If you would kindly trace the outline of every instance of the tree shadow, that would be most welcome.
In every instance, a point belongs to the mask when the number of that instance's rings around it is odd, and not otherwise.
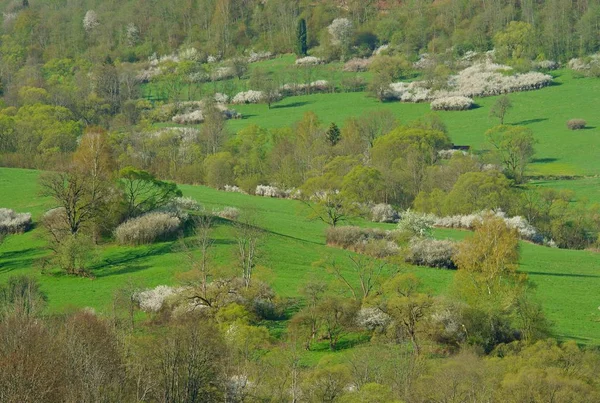
[[[556,158],[535,158],[530,161],[533,163],[550,163],[558,161],[558,159]]]
[[[160,245],[154,245],[141,251],[139,247],[135,249],[126,251],[120,253],[106,258],[102,261],[89,268],[92,270],[101,270],[130,263],[142,259],[155,256],[163,255],[171,252],[171,243],[164,243]],[[99,277],[103,274],[95,274]]]
[[[119,267],[114,270],[110,270],[108,269],[104,272],[98,273],[94,273],[95,278],[99,278],[113,276],[128,274],[132,274],[138,272],[151,268],[151,265],[127,265],[123,267]]]
[[[28,268],[36,264],[39,258],[32,258],[20,259],[16,259],[6,262],[0,262],[0,274],[10,273],[14,270],[20,270],[18,269]]]
[[[258,116],[254,114],[242,114],[242,118],[241,119],[243,120],[251,118]]]
[[[12,259],[25,257],[29,255],[37,254],[42,252],[44,250],[41,248],[28,248],[26,249],[9,251],[0,253],[0,260],[12,260]]]
[[[534,119],[529,119],[517,122],[516,122],[509,124],[514,126],[517,125],[523,125],[523,126],[541,122],[549,120],[548,118],[536,118]]]
[[[586,126],[582,129],[579,130],[591,130],[596,129],[596,126]]]
[[[296,102],[289,103],[285,104],[281,104],[273,105],[272,104],[271,109],[276,109],[291,108],[305,106],[305,105],[313,103],[314,102],[306,101],[298,101]]]
[[[583,278],[600,278],[600,275],[575,274],[565,273],[554,273],[542,272],[528,271],[525,273],[532,275],[548,276],[559,277],[564,277]]]

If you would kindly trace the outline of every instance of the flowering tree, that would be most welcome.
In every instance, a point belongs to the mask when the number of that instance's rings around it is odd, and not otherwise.
[[[94,10],[88,10],[85,15],[85,16],[83,20],[83,26],[86,32],[91,32],[97,27],[100,25],[97,14]]]

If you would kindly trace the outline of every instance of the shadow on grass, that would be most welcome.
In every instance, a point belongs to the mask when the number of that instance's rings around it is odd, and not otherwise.
[[[565,273],[554,273],[542,272],[528,271],[525,273],[532,275],[548,276],[559,277],[564,277],[583,278],[600,278],[600,275],[575,274]]]
[[[17,259],[6,262],[7,261],[0,261],[0,274],[4,274],[9,273],[15,270],[23,269],[27,268],[29,269],[37,263],[39,259],[37,258],[27,258],[25,259]]]
[[[313,102],[305,101],[297,101],[299,102],[295,102],[284,104],[280,104],[274,105],[270,108],[272,109],[276,109],[291,108],[304,106],[312,103]]]
[[[596,129],[596,126],[586,126],[582,129],[579,130],[591,130]]]
[[[144,248],[138,247],[134,248],[118,253],[113,254],[105,259],[101,262],[95,265],[90,268],[96,277],[102,277],[113,274],[126,269],[121,268],[114,271],[110,270],[111,268],[118,267],[122,265],[128,265],[130,263],[143,259],[155,256],[164,255],[172,251],[171,243],[164,243],[162,244]],[[137,265],[133,265],[130,267],[134,267]]]
[[[10,260],[18,258],[26,257],[30,255],[38,254],[44,251],[44,249],[40,248],[28,248],[26,249],[9,251],[7,252],[0,252],[0,262],[3,260]]]
[[[242,120],[243,120],[251,118],[258,116],[254,114],[242,114]]]
[[[95,277],[98,278],[112,276],[127,274],[131,274],[146,270],[152,267],[149,265],[125,265],[127,266],[115,268],[114,270],[108,269],[104,270],[100,273],[94,273]]]
[[[556,158],[535,158],[530,161],[533,163],[550,163],[558,161],[558,159]]]
[[[548,118],[536,118],[534,119],[529,119],[517,122],[512,123],[510,124],[514,126],[516,125],[520,125],[524,126],[536,123],[538,123],[549,120]]]

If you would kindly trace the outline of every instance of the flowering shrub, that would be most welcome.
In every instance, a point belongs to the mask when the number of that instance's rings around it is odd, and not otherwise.
[[[389,89],[385,96],[389,99],[396,99],[405,102],[424,102],[432,99],[432,95],[429,89],[424,87],[425,83],[421,81],[409,82],[411,83],[399,82],[390,84]]]
[[[216,67],[211,73],[210,77],[212,81],[217,81],[229,79],[235,77],[235,73],[232,67]]]
[[[445,150],[439,150],[437,154],[439,159],[450,159],[456,154],[468,155],[468,152],[464,151],[465,150],[451,149],[447,149]]]
[[[537,61],[533,62],[533,67],[537,69],[548,70],[555,70],[559,68],[559,64],[555,61],[551,60],[540,60],[542,61]]]
[[[572,70],[584,73],[586,73],[593,69],[600,67],[600,54],[595,54],[589,56],[585,58],[576,58],[572,59],[568,62],[567,67]]]
[[[32,222],[32,217],[30,213],[17,213],[13,210],[5,208],[0,208],[0,234],[10,234],[21,233],[25,232],[31,228]]]
[[[398,225],[398,229],[402,232],[410,234],[411,236],[424,237],[431,237],[432,228],[437,218],[431,214],[427,214],[419,213],[408,210],[402,213]]]
[[[204,208],[196,200],[190,197],[177,197],[172,199],[168,206],[184,210],[196,211],[200,211]]]
[[[436,99],[431,102],[431,110],[456,111],[467,110],[471,108],[474,104],[473,99],[467,97],[459,96],[453,96],[449,97],[444,97]]]
[[[300,58],[295,61],[296,66],[297,65],[316,65],[321,64],[323,63],[322,59],[312,56],[305,56],[307,57]]]
[[[378,48],[373,51],[373,55],[379,55],[389,50],[390,48],[389,44],[385,44],[378,47]]]
[[[215,92],[214,97],[215,102],[225,104],[229,101],[229,96],[225,95],[227,94],[220,93],[216,93]]]
[[[172,296],[176,295],[181,292],[184,288],[176,288],[163,285],[159,285],[153,289],[150,289],[134,293],[133,300],[137,302],[141,310],[145,312],[159,312],[167,299]]]
[[[248,62],[251,63],[271,59],[273,56],[272,52],[266,51],[261,51],[257,52],[251,51],[248,58]]]
[[[585,128],[587,123],[585,120],[581,119],[572,119],[568,121],[567,122],[567,127],[571,130],[580,130]]]
[[[332,88],[330,84],[327,80],[317,80],[309,84],[293,83],[284,84],[279,89],[287,96],[297,95],[305,93],[308,91],[315,92],[328,92]]]
[[[224,187],[224,191],[228,192],[232,192],[245,194],[247,192],[245,192],[240,188],[237,186],[233,185],[225,185]]]
[[[391,317],[380,309],[372,307],[360,308],[360,310],[356,316],[356,323],[359,327],[368,329],[372,331],[378,328],[384,328],[391,323]]]
[[[230,220],[237,220],[239,216],[240,213],[238,209],[234,207],[225,207],[221,210],[219,211],[213,211],[213,214],[219,217]]]
[[[368,66],[371,64],[372,60],[371,58],[362,59],[360,58],[353,58],[346,62],[343,67],[343,71],[350,72],[363,72],[368,70]]]
[[[516,228],[521,238],[527,240],[540,244],[544,242],[543,236],[523,217],[517,216],[508,218],[505,213],[501,211],[482,211],[482,212],[466,215],[460,215],[441,217],[436,217],[433,226],[447,228],[474,229],[477,224],[481,223],[486,215],[492,215],[503,219],[509,228]]]
[[[521,91],[525,91],[539,89],[549,85],[552,81],[552,76],[537,72],[530,72],[522,74],[508,75],[502,73],[512,70],[512,67],[491,63],[479,63],[460,71],[457,75],[449,77],[448,84],[449,90],[436,92],[434,98],[453,96],[476,97],[491,96]]]
[[[88,10],[85,15],[83,21],[83,26],[86,31],[89,32],[91,31],[100,25],[97,14],[94,10]]]
[[[342,44],[347,43],[351,35],[353,26],[351,21],[346,18],[335,18],[332,22],[328,27],[328,31],[331,36],[332,43],[337,44]]]
[[[367,242],[375,240],[391,240],[393,233],[382,229],[370,228],[363,228],[355,226],[340,226],[338,227],[331,227],[326,230],[326,239],[327,245],[339,247],[344,249],[357,250],[362,250]]]
[[[231,102],[234,104],[246,104],[261,103],[264,98],[264,94],[260,91],[251,90],[239,93],[234,96]]]
[[[445,268],[452,269],[456,268],[452,258],[456,252],[456,245],[454,242],[446,240],[438,240],[423,238],[414,238],[410,240],[409,248],[409,252],[405,259],[408,262],[416,265],[440,268]]]
[[[266,185],[258,185],[255,191],[255,195],[260,196],[268,197],[283,198],[287,198],[291,196],[292,190],[282,190],[274,186]]]
[[[390,204],[378,204],[374,205],[371,209],[371,219],[373,222],[377,222],[394,223],[398,221],[399,217],[398,213]]]
[[[152,212],[142,216],[128,220],[117,227],[114,232],[117,242],[122,245],[137,245],[153,243],[158,240],[166,239],[172,236],[179,230],[181,223],[181,219],[167,212]]]
[[[174,123],[181,124],[196,124],[203,123],[205,119],[202,110],[204,106],[203,102],[192,101],[192,102],[183,103],[178,106],[178,108],[181,113],[174,115],[171,119]],[[237,119],[241,118],[241,114],[232,109],[228,109],[223,103],[216,103],[215,106],[222,114],[225,119]],[[194,107],[199,109],[189,110]]]

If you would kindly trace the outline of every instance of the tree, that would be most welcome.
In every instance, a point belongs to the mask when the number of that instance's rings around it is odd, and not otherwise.
[[[334,260],[324,263],[324,268],[338,280],[351,294],[353,298],[358,302],[364,301],[377,291],[382,284],[386,262],[380,259],[376,259],[361,255],[356,255],[348,254],[351,265],[351,270],[347,270]]]
[[[339,127],[333,122],[332,122],[329,127],[325,134],[327,142],[332,146],[335,146],[341,139],[341,133]]]
[[[296,36],[296,52],[298,56],[306,56],[308,48],[307,43],[307,34],[306,19],[302,18],[298,20]]]
[[[214,241],[211,236],[213,228],[213,215],[203,214],[195,217],[194,221],[193,238],[190,240],[182,239],[182,248],[191,267],[192,273],[199,281],[198,287],[198,292],[194,294],[194,299],[198,299],[205,305],[210,307],[214,304],[208,293],[208,286],[214,274],[214,270],[211,267],[212,249],[214,245]],[[198,258],[196,251],[201,254]]]
[[[349,203],[346,199],[339,191],[330,191],[326,190],[316,194],[308,201],[306,203],[312,211],[308,218],[319,220],[333,227],[346,220],[356,214],[356,207]]]
[[[364,203],[377,203],[382,202],[384,198],[385,184],[382,174],[378,169],[361,165],[357,165],[344,178],[342,184],[341,193],[349,202]]]
[[[206,98],[203,102],[203,108],[202,112],[204,117],[204,121],[200,129],[201,135],[201,139],[203,143],[203,151],[209,155],[219,152],[227,137],[227,131],[225,119],[220,109],[215,105],[214,100]]]
[[[327,296],[317,305],[316,310],[321,320],[323,330],[329,343],[330,350],[335,350],[341,337],[352,329],[354,325],[354,319],[358,309],[358,305],[355,300],[342,298],[337,296]]]
[[[496,101],[490,110],[489,115],[491,117],[495,117],[500,119],[500,124],[504,126],[504,121],[507,113],[512,107],[512,103],[508,95],[501,95]]]
[[[248,62],[245,58],[241,57],[237,57],[230,60],[230,66],[233,71],[235,76],[240,80],[241,80],[243,76],[247,73],[248,69]]]
[[[369,92],[381,101],[385,101],[388,97],[390,92],[390,84],[404,75],[404,73],[408,67],[407,61],[403,58],[383,55],[375,57],[369,67],[369,71],[373,73],[373,76],[368,87]]]
[[[529,58],[532,56],[533,45],[535,40],[534,28],[529,23],[521,21],[511,21],[504,30],[495,34],[493,39],[496,51],[500,57],[505,58],[509,60],[516,61],[520,59]]]
[[[123,192],[125,207],[125,214],[127,218],[135,217],[156,209],[165,205],[173,199],[182,195],[176,184],[171,182],[161,181],[148,172],[143,170],[139,170],[132,167],[126,167],[121,170],[119,174],[120,180],[120,185]]]
[[[491,129],[486,132],[486,137],[495,149],[501,160],[508,177],[513,179],[518,183],[522,183],[524,179],[524,174],[528,163],[535,152],[534,145],[536,142],[530,129],[520,126],[510,126],[502,125]]]
[[[237,246],[237,256],[240,268],[242,272],[242,277],[246,290],[250,287],[253,273],[257,262],[259,250],[259,246],[262,236],[262,231],[256,224],[255,220],[246,213],[242,219],[235,222],[236,231],[235,238]]]
[[[460,274],[458,278],[461,283],[463,294],[468,293],[470,301],[476,304],[482,303],[481,296],[494,296],[503,288],[507,281],[513,281],[518,278],[517,270],[519,257],[518,234],[516,229],[509,228],[502,218],[490,215],[484,218],[483,222],[477,226],[473,235],[460,243],[457,254],[454,259]]]
[[[383,297],[384,299],[382,310],[389,315],[394,321],[396,328],[400,331],[400,335],[408,336],[413,346],[415,355],[419,355],[421,351],[420,338],[420,334],[423,330],[423,320],[427,317],[429,310],[433,304],[432,296],[418,291],[421,285],[419,279],[412,273],[410,274],[399,274],[395,276],[385,284]]]

